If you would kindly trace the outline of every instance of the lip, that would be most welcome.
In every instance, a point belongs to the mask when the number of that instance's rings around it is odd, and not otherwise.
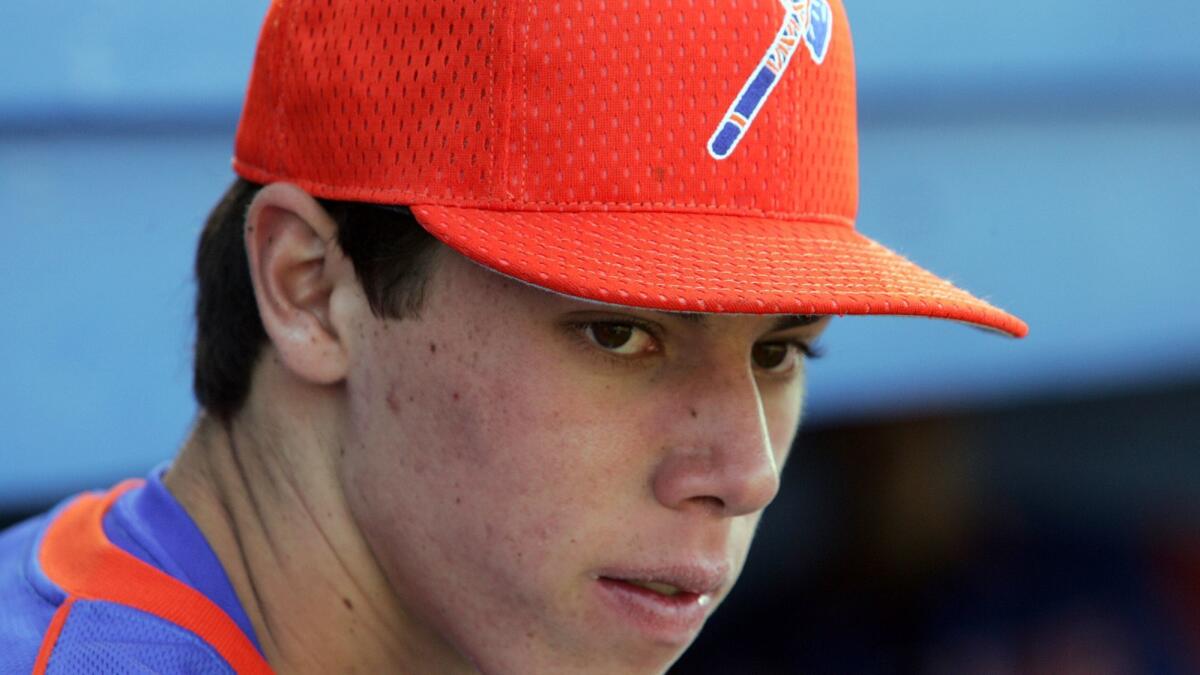
[[[684,646],[692,640],[702,627],[726,583],[728,576],[728,566],[721,564],[693,564],[658,567],[615,567],[599,570],[592,575],[600,602],[628,625],[655,642],[676,646]],[[657,582],[673,586],[681,591],[673,596],[667,596],[631,583],[635,580]]]

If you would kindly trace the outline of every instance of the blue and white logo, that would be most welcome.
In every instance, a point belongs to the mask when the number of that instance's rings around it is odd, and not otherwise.
[[[815,63],[820,65],[826,57],[832,36],[833,12],[828,0],[779,0],[786,10],[783,24],[763,58],[728,110],[708,143],[709,154],[715,159],[722,160],[730,155],[757,115],[769,95],[783,75],[796,49],[803,43]]]

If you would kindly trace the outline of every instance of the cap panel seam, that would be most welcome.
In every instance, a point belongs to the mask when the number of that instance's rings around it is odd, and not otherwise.
[[[489,13],[488,38],[491,42],[489,56],[485,57],[485,64],[487,59],[491,59],[493,63],[489,69],[490,80],[487,86],[487,107],[491,138],[496,140],[499,136],[499,126],[496,119],[497,66],[500,55],[495,36],[500,33],[496,26],[500,19],[497,7],[497,0],[491,0]],[[494,179],[498,175],[502,176],[497,148],[494,144],[488,159],[490,166],[489,176]],[[490,188],[486,184],[480,192],[491,199],[496,197],[494,185]],[[487,147],[486,140],[484,146],[485,151]]]
[[[519,177],[514,189],[509,196],[513,196],[525,193],[528,165],[528,121],[527,117],[529,112],[529,35],[531,31],[530,22],[532,15],[533,0],[525,5],[530,8],[527,12],[526,21],[522,23],[524,29],[522,33],[521,56],[522,60],[521,77],[522,106],[520,106],[521,122],[519,126],[521,130],[521,142],[518,155],[520,163]]]
[[[277,76],[271,80],[271,93],[275,111],[274,118],[274,127],[276,148],[285,148],[284,115],[284,105],[282,93],[279,82],[283,81],[283,76]],[[273,6],[278,13],[274,18],[274,24],[273,28],[278,34],[289,35],[291,41],[296,39],[296,31],[288,30],[292,25],[285,4],[276,2]],[[277,38],[271,41],[274,49],[270,59],[277,64],[277,73],[286,73],[288,64],[288,54],[294,50],[280,49],[281,38]],[[287,174],[285,153],[281,151],[276,153],[279,173]]]
[[[332,199],[354,199],[377,198],[383,204],[489,211],[504,213],[640,213],[659,212],[721,217],[743,217],[798,221],[819,219],[854,231],[854,221],[843,214],[816,212],[785,212],[744,209],[717,208],[707,203],[634,202],[613,201],[595,202],[512,201],[478,200],[460,200],[456,202],[428,201],[430,190],[416,191],[410,189],[357,187],[306,179],[281,177],[278,172],[235,156],[234,165],[238,171],[257,174],[245,178],[262,182],[277,180],[288,180],[304,187],[320,189],[329,193],[321,196]],[[524,209],[520,207],[543,207]]]
[[[410,206],[491,211],[502,213],[529,213],[533,214],[576,213],[582,214],[595,213],[613,214],[634,213],[671,213],[723,217],[744,217],[791,221],[825,220],[828,224],[854,230],[854,220],[842,214],[821,212],[785,212],[754,209],[737,209],[714,207],[707,203],[633,202],[622,201],[610,202],[569,202],[524,201],[520,202],[496,204],[450,204],[430,202],[410,202]],[[541,208],[521,209],[522,206],[559,208]]]
[[[504,92],[503,105],[500,106],[501,124],[497,141],[493,149],[496,154],[501,168],[498,182],[499,190],[498,194],[507,199],[515,199],[515,195],[511,189],[510,178],[512,155],[510,148],[513,119],[513,109],[516,51],[516,9],[510,4],[502,16],[497,17],[503,23],[498,34],[502,36],[505,54],[506,77],[503,84]],[[497,3],[493,0],[494,8]],[[492,70],[499,71],[498,67]]]

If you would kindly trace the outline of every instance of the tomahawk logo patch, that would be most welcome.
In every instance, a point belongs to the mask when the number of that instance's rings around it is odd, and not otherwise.
[[[832,35],[833,12],[828,0],[780,0],[785,10],[784,22],[766,53],[722,119],[708,144],[708,152],[719,161],[730,155],[757,115],[771,92],[782,77],[795,51],[803,43],[816,64],[821,65],[827,53]]]

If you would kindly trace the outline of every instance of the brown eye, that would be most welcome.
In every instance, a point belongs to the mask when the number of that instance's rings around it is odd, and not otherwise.
[[[594,342],[599,346],[605,349],[616,350],[628,343],[633,333],[633,326],[623,324],[605,323],[596,323],[589,326],[589,332]]]
[[[611,353],[622,356],[633,356],[649,352],[657,351],[655,339],[646,330],[631,324],[615,322],[592,322],[581,326],[586,337],[596,346]]]
[[[752,359],[756,367],[763,370],[780,372],[787,369],[795,358],[794,345],[790,343],[758,343],[752,349]]]

